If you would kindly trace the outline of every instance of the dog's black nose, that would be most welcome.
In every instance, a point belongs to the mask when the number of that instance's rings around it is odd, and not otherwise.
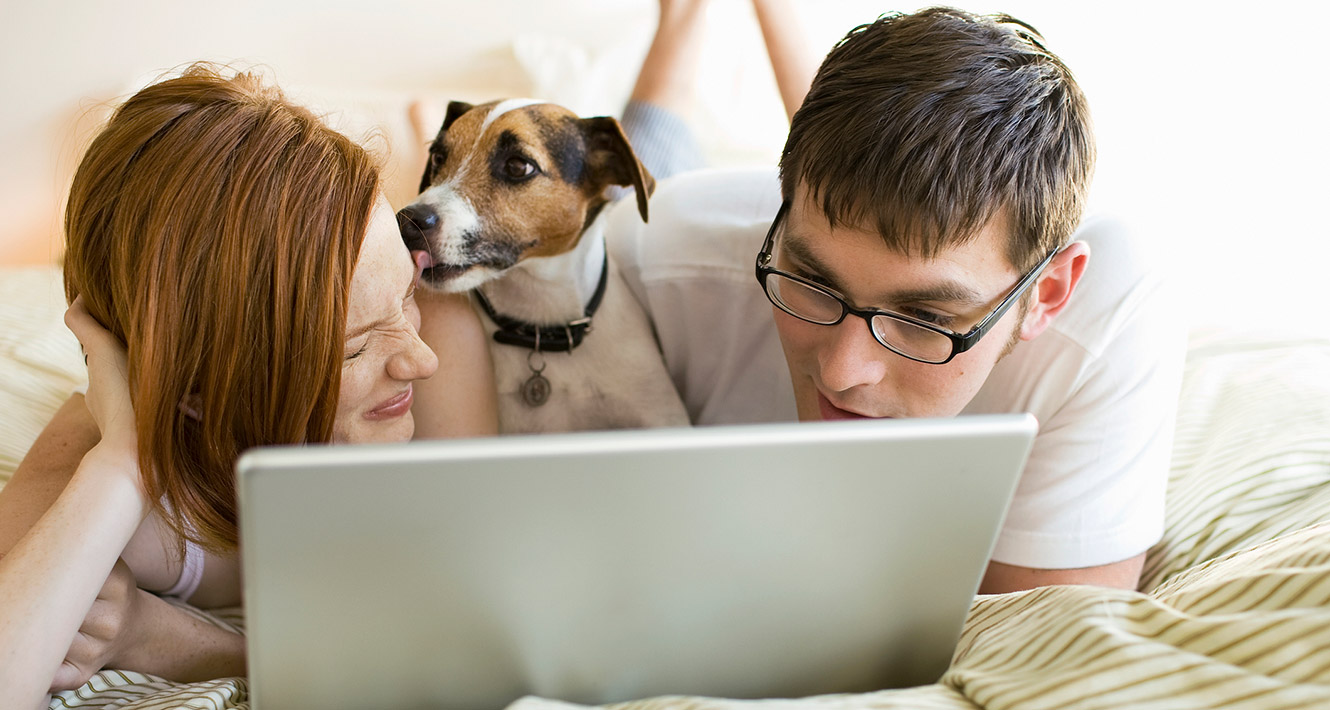
[[[438,215],[431,207],[417,203],[409,205],[398,212],[396,216],[403,239],[408,248],[413,251],[429,251],[429,244],[427,235],[437,230],[438,226]]]

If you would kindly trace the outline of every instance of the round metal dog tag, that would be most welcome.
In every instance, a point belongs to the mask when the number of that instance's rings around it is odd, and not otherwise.
[[[522,387],[522,395],[527,405],[533,407],[539,407],[547,402],[551,391],[550,381],[540,373],[535,371]]]

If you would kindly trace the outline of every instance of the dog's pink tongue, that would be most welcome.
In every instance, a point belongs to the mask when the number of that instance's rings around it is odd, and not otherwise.
[[[423,271],[433,266],[433,260],[428,251],[420,250],[413,250],[411,254],[416,266],[416,278],[419,279]]]

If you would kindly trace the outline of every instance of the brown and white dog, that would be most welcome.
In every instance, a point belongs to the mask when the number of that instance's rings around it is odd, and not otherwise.
[[[601,216],[607,186],[634,186],[638,209],[644,221],[654,181],[633,152],[617,121],[609,117],[580,118],[561,106],[521,98],[479,105],[452,102],[430,150],[418,198],[397,214],[408,248],[429,254],[421,284],[446,292],[471,291],[493,338],[491,345],[499,397],[500,430],[504,433],[544,432],[688,425],[688,417],[666,370],[647,318],[606,252]]]

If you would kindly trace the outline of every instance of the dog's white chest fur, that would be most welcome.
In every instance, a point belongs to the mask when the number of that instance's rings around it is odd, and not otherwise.
[[[604,242],[598,225],[592,225],[574,252],[521,264],[482,288],[498,313],[532,323],[566,322],[579,318],[600,276],[602,262],[607,270],[604,295],[581,344],[569,352],[533,352],[532,348],[495,342],[492,337],[498,326],[481,311],[489,333],[498,396],[501,433],[531,433],[689,425],[688,416],[664,365],[644,311],[632,295],[613,259],[604,260]],[[533,405],[525,388],[536,371],[549,382],[548,400],[538,406]]]

